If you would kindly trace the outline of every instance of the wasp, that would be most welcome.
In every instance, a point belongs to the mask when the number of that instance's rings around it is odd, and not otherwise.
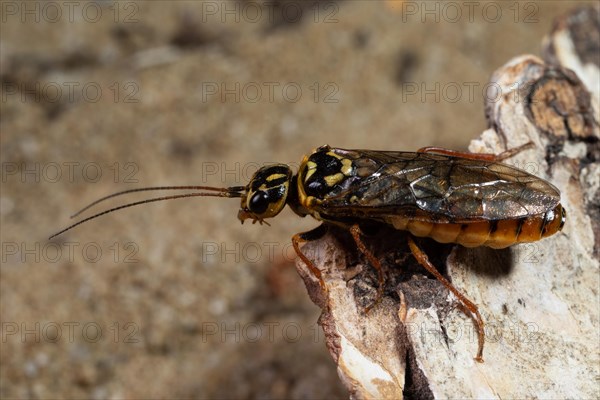
[[[292,244],[297,254],[326,290],[321,272],[301,251],[300,244],[321,238],[333,224],[348,229],[358,247],[378,273],[378,288],[376,304],[383,294],[384,274],[379,261],[362,240],[361,224],[375,222],[408,232],[408,246],[416,260],[454,294],[476,324],[478,333],[478,350],[475,359],[482,362],[485,338],[484,323],[476,305],[444,278],[417,245],[413,237],[429,237],[440,243],[453,243],[468,247],[486,246],[497,249],[520,243],[536,241],[559,232],[565,223],[566,212],[560,203],[560,192],[555,186],[535,176],[501,161],[530,146],[530,143],[497,155],[467,153],[429,146],[414,152],[352,150],[322,146],[304,157],[296,175],[287,164],[268,165],[257,170],[247,185],[222,188],[203,186],[167,186],[142,188],[123,191],[99,199],[78,212],[75,217],[100,202],[128,193],[155,190],[191,190],[195,192],[152,198],[118,206],[88,217],[52,235],[50,239],[87,221],[120,209],[158,201],[204,196],[240,198],[242,203],[237,217],[242,223],[246,220],[268,224],[267,219],[276,217],[287,204],[299,216],[311,216],[322,223],[318,228],[292,236]]]

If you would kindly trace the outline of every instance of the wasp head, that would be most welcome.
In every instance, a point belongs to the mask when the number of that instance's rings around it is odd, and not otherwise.
[[[290,167],[284,164],[276,164],[261,168],[255,173],[247,187],[246,192],[242,197],[241,204],[241,208],[238,214],[238,218],[243,222],[247,219],[252,219],[253,223],[257,221],[262,224],[266,218],[271,218],[275,216],[285,207],[288,195],[291,180],[293,175]]]

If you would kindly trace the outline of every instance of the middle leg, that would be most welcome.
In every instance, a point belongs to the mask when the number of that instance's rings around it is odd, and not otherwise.
[[[365,308],[365,313],[367,313],[375,306],[380,302],[383,296],[384,282],[384,276],[382,267],[380,262],[365,245],[362,241],[361,236],[361,230],[358,224],[350,226],[350,232],[353,238],[359,249],[367,258],[373,267],[377,270],[378,274],[378,285],[377,296],[374,302],[370,305]]]

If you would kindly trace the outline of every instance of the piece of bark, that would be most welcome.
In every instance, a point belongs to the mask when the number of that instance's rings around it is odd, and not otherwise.
[[[543,40],[543,57],[546,62],[568,68],[574,71],[592,93],[597,95],[600,84],[600,6],[575,8],[571,13],[556,19],[551,33]]]
[[[477,304],[486,324],[485,363],[474,362],[478,341],[472,321],[461,312],[454,297],[415,262],[406,245],[406,234],[384,227],[364,240],[381,261],[386,275],[384,300],[368,313],[363,310],[376,298],[377,282],[376,274],[345,232],[335,229],[323,239],[305,244],[303,250],[321,271],[328,291],[324,294],[315,278],[301,261],[297,262],[297,269],[304,280],[312,300],[323,309],[320,320],[330,352],[338,366],[338,373],[354,398],[493,398],[554,397],[593,398],[599,395],[597,381],[600,353],[598,340],[599,316],[598,308],[600,229],[600,132],[597,88],[587,88],[573,72],[555,64],[546,64],[535,56],[523,56],[512,60],[494,73],[485,109],[490,128],[469,146],[471,152],[499,153],[531,141],[536,145],[506,161],[553,183],[560,189],[568,217],[563,231],[541,241],[501,250],[444,245],[427,240],[420,241],[433,263],[468,297]]]

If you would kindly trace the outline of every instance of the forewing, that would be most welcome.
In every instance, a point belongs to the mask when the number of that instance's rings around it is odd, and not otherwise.
[[[334,216],[361,215],[427,215],[431,220],[462,221],[510,219],[542,214],[556,206],[560,200],[560,193],[553,185],[524,171],[505,164],[427,153],[397,152],[333,149],[336,153],[352,160],[354,169],[353,175],[341,183],[340,187],[325,197],[319,207],[324,214]]]

